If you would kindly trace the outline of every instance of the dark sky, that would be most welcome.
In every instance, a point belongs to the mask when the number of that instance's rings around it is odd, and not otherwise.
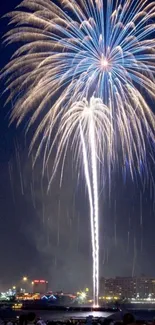
[[[62,188],[58,187],[60,175],[58,170],[57,176],[51,186],[51,191],[47,195],[48,176],[42,177],[42,155],[38,160],[33,170],[32,167],[33,156],[28,157],[29,138],[25,140],[24,131],[24,125],[17,130],[15,125],[8,126],[11,106],[4,107],[4,96],[0,100],[0,249],[0,291],[5,288],[14,284],[25,274],[31,278],[48,278],[51,289],[75,290],[91,285],[91,246],[88,202],[83,179],[79,179],[79,185],[77,185],[77,175],[71,160],[71,153],[68,156]],[[118,172],[112,176],[112,186],[111,195],[109,200],[109,190],[107,184],[101,189],[100,198],[100,271],[101,275],[109,276],[122,275],[138,275],[143,274],[155,276],[155,261],[154,257],[155,243],[155,217],[153,207],[154,200],[150,198],[150,185],[147,185],[144,192],[139,184],[133,184],[129,176],[125,181]],[[13,9],[21,1],[15,0],[5,0],[0,5],[0,16]],[[1,69],[8,61],[12,52],[12,47],[6,48],[1,44],[0,65]],[[7,29],[7,19],[0,20],[0,31],[1,37]],[[1,91],[4,86],[1,84]],[[52,156],[49,168],[52,161]]]

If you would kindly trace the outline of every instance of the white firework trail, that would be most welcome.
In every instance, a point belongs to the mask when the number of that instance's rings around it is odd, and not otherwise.
[[[99,213],[98,182],[98,167],[97,169],[98,161],[98,148],[96,142],[96,140],[100,134],[96,134],[96,131],[100,133],[101,131],[98,124],[97,115],[99,118],[101,110],[105,113],[104,121],[108,124],[110,116],[108,108],[104,105],[101,100],[96,98],[92,97],[89,102],[85,99],[81,102],[76,103],[71,110],[78,110],[78,107],[81,108],[81,114],[79,115],[80,135],[82,146],[82,150],[84,170],[86,182],[88,192],[90,211],[91,234],[92,246],[93,270],[93,296],[94,306],[98,307],[99,303],[98,299],[99,295]],[[112,133],[112,129],[109,127],[106,129]],[[110,134],[106,133],[104,137],[108,135],[110,140]],[[71,117],[73,113],[72,111]]]
[[[95,281],[96,277],[95,275],[96,267],[96,261],[95,256],[96,258],[95,249],[95,241],[94,222],[94,214],[93,203],[92,190],[90,178],[89,171],[88,161],[87,152],[84,136],[81,124],[80,125],[80,134],[82,143],[83,155],[83,159],[85,176],[88,192],[89,202],[90,210],[90,214],[91,232],[92,248],[93,266],[93,300],[95,303],[95,297],[96,285]]]
[[[97,161],[96,142],[95,131],[94,122],[93,118],[91,118],[90,125],[90,130],[89,135],[91,146],[92,167],[93,192],[94,202],[94,231],[95,251],[95,269],[94,274],[95,272],[95,277],[94,282],[95,280],[95,298],[94,302],[96,306],[98,306],[99,286],[99,218],[98,199],[98,186],[97,165]]]
[[[92,116],[88,127],[89,131],[89,138],[86,140],[89,140],[90,144],[91,155],[91,162],[89,165],[88,160],[88,158],[87,149],[81,124],[80,127],[80,132],[83,150],[83,158],[85,177],[88,190],[89,201],[90,209],[91,233],[92,245],[93,269],[93,296],[94,306],[98,306],[99,286],[99,230],[99,222],[98,195],[98,183],[97,178],[98,180],[97,169],[97,155],[96,150],[95,135],[94,122]],[[88,166],[91,165],[91,168]],[[90,171],[91,173],[91,178],[90,175]]]

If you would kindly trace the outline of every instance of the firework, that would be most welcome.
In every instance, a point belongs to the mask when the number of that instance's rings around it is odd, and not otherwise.
[[[112,141],[114,129],[113,129],[111,112],[107,106],[103,104],[102,99],[92,96],[89,101],[85,98],[80,101],[74,102],[68,110],[63,114],[55,139],[58,143],[55,168],[57,169],[57,163],[58,165],[63,154],[62,155],[62,150],[67,148],[69,144],[74,148],[75,160],[79,160],[80,167],[84,166],[84,173],[88,192],[90,211],[91,231],[93,266],[93,295],[94,305],[98,306],[99,282],[99,222],[98,199],[98,171],[101,158],[105,156],[107,150],[111,151]],[[71,140],[68,144],[68,139]],[[61,140],[58,142],[58,138]]]
[[[72,144],[74,148],[78,148],[79,152],[75,155],[81,158],[84,169],[85,176],[89,199],[91,228],[92,249],[93,265],[93,295],[94,305],[98,307],[99,283],[99,225],[98,196],[98,165],[100,162],[101,153],[106,152],[106,148],[111,146],[111,139],[113,134],[113,130],[111,122],[112,117],[109,108],[105,106],[100,98],[91,97],[89,102],[85,98],[81,101],[75,102],[63,117],[61,127],[62,134],[59,138],[64,139],[64,143],[60,147],[66,147],[66,142],[69,136],[72,140]],[[59,157],[59,150],[58,155]]]
[[[120,162],[123,170],[127,167],[133,179],[136,170],[141,175],[141,165],[146,165],[146,150],[154,141],[154,132],[155,122],[154,115],[150,109],[146,98],[155,96],[155,85],[154,81],[155,65],[155,40],[153,36],[155,25],[154,21],[155,13],[155,1],[141,0],[61,0],[56,4],[49,0],[24,0],[16,11],[7,15],[14,26],[7,34],[5,38],[6,45],[15,42],[20,45],[12,58],[0,75],[6,79],[6,90],[10,91],[8,102],[11,98],[15,104],[12,113],[12,120],[17,120],[18,126],[28,113],[30,117],[28,128],[40,117],[40,121],[31,144],[31,149],[41,133],[42,138],[36,155],[36,159],[45,143],[44,168],[47,164],[53,147],[56,143],[58,147],[52,178],[63,155],[63,167],[68,145],[74,146],[75,160],[79,157],[79,143],[82,143],[87,188],[91,177],[91,196],[89,193],[90,206],[93,205],[94,234],[98,227],[97,160],[102,162],[103,167],[108,166],[109,176],[112,167]],[[90,108],[93,100],[95,105],[100,97],[104,111],[94,117],[88,125],[88,119],[84,118],[85,123],[78,121],[81,116],[81,103]],[[91,160],[91,174],[86,162],[90,153]],[[77,137],[78,141],[73,141],[69,136],[74,133]],[[56,126],[58,132],[53,138],[53,130]],[[94,253],[98,256],[98,243]],[[97,124],[100,132],[96,132]],[[98,293],[96,288],[96,301]],[[108,119],[108,123],[103,122]],[[80,138],[78,133],[80,128]],[[91,140],[89,135],[91,130]]]

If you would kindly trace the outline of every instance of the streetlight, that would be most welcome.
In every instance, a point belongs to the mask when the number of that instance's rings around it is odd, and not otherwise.
[[[13,286],[13,290],[16,290],[16,286]]]
[[[28,279],[25,275],[22,280],[23,280],[25,283]]]

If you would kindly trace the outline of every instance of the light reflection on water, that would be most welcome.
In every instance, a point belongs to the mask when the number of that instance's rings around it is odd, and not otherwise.
[[[86,318],[91,315],[95,318],[99,317],[100,318],[104,318],[109,317],[117,321],[122,319],[124,313],[128,312],[132,313],[137,320],[144,320],[149,321],[154,319],[155,317],[155,309],[123,309],[125,310],[121,312],[117,312],[111,313],[113,312],[95,311],[82,311],[74,312],[68,311],[70,312],[58,311],[36,311],[36,315],[41,318],[45,320],[56,320],[71,319],[71,318],[75,319],[82,318]]]
[[[56,320],[60,319],[81,318],[86,318],[91,315],[91,316],[96,317],[101,317],[105,318],[113,314],[110,312],[96,311],[76,312],[65,312],[57,311],[59,312],[53,311],[39,311],[37,310],[36,312],[37,316],[43,318],[45,320]]]

